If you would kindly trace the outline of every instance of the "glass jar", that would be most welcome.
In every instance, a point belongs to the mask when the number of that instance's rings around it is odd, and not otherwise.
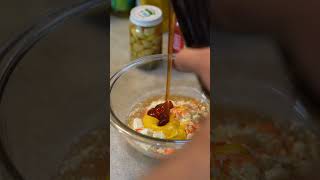
[[[148,5],[142,5],[144,6],[139,6],[135,8],[131,11],[130,20],[131,21],[129,29],[130,29],[130,45],[131,61],[141,57],[150,55],[161,54],[162,52],[162,12],[160,8],[154,6]],[[153,62],[141,67],[142,69],[149,70],[156,68],[159,64],[157,62]]]

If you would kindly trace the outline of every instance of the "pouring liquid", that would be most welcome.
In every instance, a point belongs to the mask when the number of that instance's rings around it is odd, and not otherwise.
[[[168,52],[167,71],[167,75],[166,86],[165,105],[165,112],[168,118],[169,118],[170,116],[170,104],[171,104],[169,100],[170,98],[170,88],[172,72],[173,60],[173,49],[174,37],[174,33],[176,21],[176,17],[172,9],[170,9],[169,16],[169,35],[168,48]],[[168,123],[169,119],[167,121]]]
[[[167,69],[167,73],[166,90],[166,94],[165,98],[166,102],[169,101],[170,93],[170,88],[171,78],[173,62],[172,58],[173,54],[173,50],[174,36],[174,31],[176,19],[174,12],[171,9],[169,19],[169,33],[168,50],[168,54]]]
[[[172,9],[170,9],[169,18],[169,31],[168,52],[167,70],[166,87],[165,102],[157,105],[157,106],[151,109],[147,112],[148,115],[153,117],[159,120],[158,125],[159,126],[165,126],[168,122],[169,124],[170,114],[170,109],[174,108],[173,107],[173,105],[170,99],[170,89],[172,72],[173,60],[173,52],[174,34],[176,19],[175,15]]]
[[[209,5],[209,0],[193,1],[195,0],[172,0],[171,3],[172,7],[169,12],[169,33],[168,52],[167,73],[166,88],[165,101],[164,105],[166,117],[169,117],[170,111],[170,90],[172,71],[173,62],[172,57],[174,52],[173,48],[174,40],[174,33],[176,22],[176,20],[179,20],[179,23],[188,47],[197,48],[207,47],[210,46],[210,26],[208,12],[206,9]],[[179,19],[175,18],[177,13],[178,18]],[[168,122],[168,119],[165,121]]]

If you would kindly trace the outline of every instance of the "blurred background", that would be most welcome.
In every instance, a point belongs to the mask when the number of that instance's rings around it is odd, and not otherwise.
[[[106,83],[108,55],[106,50],[109,50],[107,32],[108,23],[106,13],[106,1],[105,4],[86,12],[81,16],[75,17],[54,29],[28,52],[16,69],[10,79],[0,106],[1,133],[2,139],[6,140],[5,147],[15,166],[25,179],[66,179],[84,177],[91,177],[105,179],[107,175],[107,144],[108,138],[106,117]],[[30,25],[35,23],[44,16],[59,9],[81,2],[82,1],[48,0],[31,0],[27,1],[15,0],[5,0],[1,2],[0,13],[1,26],[0,31],[0,46]],[[84,167],[85,171],[81,171],[83,161],[92,166],[99,166],[101,169]],[[0,179],[9,179],[1,167]]]

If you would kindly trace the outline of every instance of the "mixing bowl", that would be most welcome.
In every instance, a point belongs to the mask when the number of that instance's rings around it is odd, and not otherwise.
[[[126,139],[128,143],[137,150],[150,157],[155,158],[160,158],[168,156],[162,152],[169,148],[171,152],[181,148],[185,144],[189,142],[189,140],[176,140],[160,139],[144,135],[136,132],[129,127],[128,126],[128,117],[134,105],[150,97],[161,95],[165,96],[166,79],[166,75],[168,55],[155,55],[151,56],[147,56],[139,59],[124,67],[112,76],[110,82],[110,102],[111,118],[110,120],[113,127],[118,130],[122,137]],[[191,97],[206,103],[209,104],[209,102],[202,90],[196,76],[191,73],[180,72],[172,70],[171,88],[170,90],[172,95],[179,95]],[[161,64],[158,68],[152,71],[142,71],[139,67],[151,62],[157,62]],[[176,59],[174,55],[172,59]]]
[[[237,156],[248,159],[252,158],[254,163],[258,165],[260,171],[259,176],[249,178],[245,176],[248,179],[272,179],[276,178],[285,179],[291,179],[294,177],[304,177],[309,174],[312,168],[316,168],[314,160],[319,160],[319,150],[320,146],[318,132],[319,127],[310,113],[304,107],[290,89],[282,88],[277,88],[276,86],[259,81],[238,78],[234,79],[226,79],[216,79],[213,97],[214,101],[213,104],[214,108],[213,115],[214,120],[211,139],[212,143],[218,144],[224,141],[226,136],[229,142],[235,146],[231,147],[239,150],[239,148],[232,143],[238,144],[244,142],[243,149],[247,149],[250,154],[245,156],[241,151]],[[212,179],[221,179],[224,173],[218,166],[212,169]],[[248,163],[238,167],[238,171],[249,172]],[[270,126],[270,122],[274,122],[281,127],[279,131],[273,131],[277,128]],[[212,155],[216,164],[219,158],[213,149]],[[278,154],[278,147],[285,147]],[[265,145],[261,145],[264,140],[265,137],[267,140]],[[248,171],[243,170],[246,165]],[[273,155],[267,153],[274,151]],[[280,142],[286,145],[279,145]],[[244,130],[239,130],[245,126]],[[293,168],[288,171],[288,167]],[[291,143],[294,145],[287,144],[287,142]]]
[[[89,154],[91,160],[102,159],[103,166],[99,164],[100,169],[88,168],[84,171],[73,171],[72,177],[68,176],[65,179],[97,179],[96,176],[101,176],[104,180],[108,174],[108,148],[109,130],[105,112],[106,103],[105,96],[105,74],[106,70],[104,66],[106,57],[107,24],[105,16],[107,2],[102,0],[92,0],[74,3],[61,9],[51,10],[50,14],[40,17],[35,23],[29,24],[27,20],[22,23],[28,23],[28,28],[0,47],[0,158],[0,179],[11,180],[46,180],[54,178],[68,167],[73,170],[79,167],[90,166],[97,163],[84,162],[84,157]],[[96,142],[101,142],[103,152],[92,158],[92,150],[97,149]],[[98,129],[104,129],[103,133],[97,138],[91,135]],[[35,6],[33,11],[43,6]],[[29,18],[18,18],[22,21]],[[87,153],[80,154],[86,149]]]

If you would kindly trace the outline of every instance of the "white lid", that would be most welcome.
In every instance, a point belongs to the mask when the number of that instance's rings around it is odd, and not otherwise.
[[[143,6],[138,6],[132,9],[130,15],[130,21],[134,24],[138,26],[146,27],[150,27],[155,26],[161,23],[163,19],[161,9],[155,6],[147,5],[141,5]]]

